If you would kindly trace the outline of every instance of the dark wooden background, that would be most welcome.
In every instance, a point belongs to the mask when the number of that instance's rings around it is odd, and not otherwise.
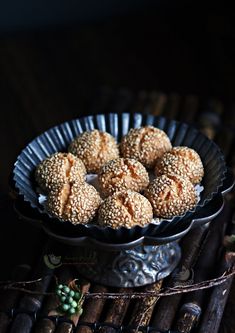
[[[127,88],[132,91],[147,90],[158,90],[183,94],[190,93],[205,97],[216,97],[228,103],[234,100],[235,82],[235,28],[233,12],[226,12],[221,9],[213,10],[194,8],[185,11],[180,8],[145,10],[114,17],[95,23],[86,23],[78,25],[46,28],[42,31],[25,31],[1,34],[0,43],[0,71],[1,151],[5,153],[1,165],[1,191],[7,192],[7,176],[18,152],[33,137],[56,123],[90,112],[89,106],[100,87],[105,86],[113,88]]]

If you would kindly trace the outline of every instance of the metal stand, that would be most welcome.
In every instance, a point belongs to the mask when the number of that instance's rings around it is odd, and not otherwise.
[[[124,250],[116,253],[114,252],[99,252],[92,250],[88,250],[88,252],[92,251],[96,256],[96,261],[94,265],[80,266],[78,269],[81,274],[93,281],[101,284],[116,287],[138,287],[153,283],[169,275],[177,265],[181,256],[180,246],[175,242],[157,246],[140,246],[130,250]]]
[[[81,264],[77,265],[78,272],[86,278],[96,283],[114,287],[138,287],[153,283],[169,275],[178,264],[181,257],[181,251],[177,241],[157,246],[141,246],[128,250],[123,250],[118,252],[97,250],[95,249],[84,247],[71,247],[69,256],[66,257],[60,252],[62,263],[72,259],[73,262],[80,262]]]

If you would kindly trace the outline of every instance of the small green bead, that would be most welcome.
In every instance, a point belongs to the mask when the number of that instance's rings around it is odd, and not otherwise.
[[[68,311],[70,309],[70,305],[65,303],[65,304],[62,305],[62,309],[65,311]]]
[[[62,283],[61,285],[60,283],[57,288],[60,289],[64,288],[63,287]]]
[[[56,290],[56,293],[59,297],[62,293],[62,291],[60,290]]]
[[[81,296],[79,292],[75,292],[74,298],[77,300],[79,300]]]
[[[74,301],[72,297],[67,297],[67,302],[70,304]]]
[[[75,293],[73,290],[70,290],[69,295],[72,297],[74,297]]]
[[[64,285],[63,290],[65,293],[69,293],[70,291],[69,287],[67,286],[65,286]]]
[[[61,302],[65,302],[66,298],[66,296],[62,296],[61,298]]]
[[[71,304],[72,307],[75,308],[76,308],[78,304],[77,303],[76,301],[73,301]]]
[[[71,308],[68,310],[70,314],[75,314],[76,312],[75,308]]]

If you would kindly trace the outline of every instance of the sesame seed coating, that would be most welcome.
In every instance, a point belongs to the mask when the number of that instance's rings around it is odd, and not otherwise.
[[[35,178],[37,182],[41,189],[47,193],[55,187],[59,187],[68,182],[85,182],[86,169],[82,161],[78,158],[70,153],[63,153],[59,152],[52,155],[44,160],[37,166],[35,174]]]
[[[193,185],[188,178],[184,178],[177,175],[162,175],[153,180],[149,185],[145,191],[144,194],[152,204],[154,215],[157,217],[167,218],[171,218],[175,216],[179,216],[183,214],[187,211],[193,208],[197,204],[197,199],[196,192]]]
[[[133,158],[137,160],[143,164],[147,168],[153,168],[157,159],[162,156],[165,152],[170,150],[172,147],[171,143],[168,137],[165,132],[159,129],[152,126],[146,126],[139,128],[130,130],[127,135],[123,137],[120,146],[120,151],[123,157],[129,158]]]
[[[183,177],[188,177],[193,184],[199,183],[202,179],[204,175],[204,170],[202,162],[200,157],[196,151],[190,148],[181,146],[179,147],[175,147],[169,152],[165,153],[162,157],[157,160],[155,168],[155,176],[159,176],[163,174],[175,174],[179,175]]]
[[[101,168],[98,177],[99,185],[101,190],[105,196],[112,194],[117,191],[120,191],[128,189],[139,192],[143,190],[148,186],[149,182],[149,177],[147,172],[144,166],[139,162],[137,160],[125,158],[119,158],[114,160],[110,161]]]
[[[93,186],[86,183],[75,183],[71,184],[66,184],[59,188],[54,189],[48,194],[46,205],[48,212],[54,216],[63,220],[72,222],[74,224],[85,223],[89,223],[94,217],[96,213],[101,202],[101,199],[99,194]]]
[[[98,214],[98,224],[102,226],[109,226],[116,229],[122,226],[130,228],[136,225],[144,226],[152,221],[153,215],[152,207],[149,201],[142,195],[136,192],[129,190],[124,191],[116,192],[104,200],[99,209]]]
[[[89,132],[87,131],[78,136],[75,140],[72,141],[68,149],[72,153],[81,159],[84,163],[86,167],[88,173],[98,173],[99,169],[106,163],[110,160],[114,159],[119,157],[119,153],[118,146],[113,136],[108,133],[96,130],[94,130]]]

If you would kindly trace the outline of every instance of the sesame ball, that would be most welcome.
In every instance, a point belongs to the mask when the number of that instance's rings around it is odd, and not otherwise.
[[[155,176],[159,176],[163,174],[175,174],[179,175],[183,177],[188,177],[193,184],[199,183],[202,179],[204,175],[204,170],[202,162],[200,157],[196,151],[190,148],[181,146],[179,147],[174,147],[171,151],[164,154],[161,158],[157,160],[155,168]]]
[[[157,158],[161,157],[164,153],[172,148],[171,142],[165,132],[152,126],[147,126],[135,129],[131,129],[128,133],[122,140],[120,146],[120,150],[123,157],[136,159],[140,162],[147,168],[153,168],[156,162]]]
[[[106,196],[112,194],[117,191],[126,190],[128,189],[139,192],[143,190],[148,186],[149,182],[149,177],[147,172],[144,166],[139,162],[133,159],[123,158],[119,158],[114,160],[110,161],[101,168],[98,177],[99,185],[102,192]]]
[[[59,152],[52,155],[44,160],[38,165],[36,169],[35,176],[37,182],[41,189],[47,193],[55,187],[59,187],[68,182],[84,182],[85,180],[86,170],[84,165],[82,161],[78,158],[70,153],[63,153]]]
[[[96,213],[101,202],[101,199],[99,194],[93,186],[86,183],[74,183],[72,184],[66,184],[59,188],[52,190],[49,194],[47,198],[46,207],[49,213],[56,217],[66,221],[69,221],[76,225],[80,223],[89,223],[94,217]]]
[[[117,192],[105,199],[101,205],[98,212],[98,224],[102,226],[109,226],[116,229],[122,226],[128,228],[138,225],[144,226],[152,221],[153,215],[152,207],[149,201],[142,195],[136,192],[129,190]]]
[[[152,204],[154,215],[158,217],[166,218],[170,218],[181,215],[195,206],[197,202],[196,192],[193,185],[188,178],[184,178],[180,176],[176,175],[162,175],[153,180],[146,189],[144,194]]]
[[[71,143],[68,150],[79,158],[83,161],[86,167],[88,173],[98,173],[99,169],[106,163],[110,160],[115,159],[119,157],[119,153],[118,146],[113,136],[108,133],[96,130],[94,130],[89,132],[85,132],[80,135],[74,140]]]

